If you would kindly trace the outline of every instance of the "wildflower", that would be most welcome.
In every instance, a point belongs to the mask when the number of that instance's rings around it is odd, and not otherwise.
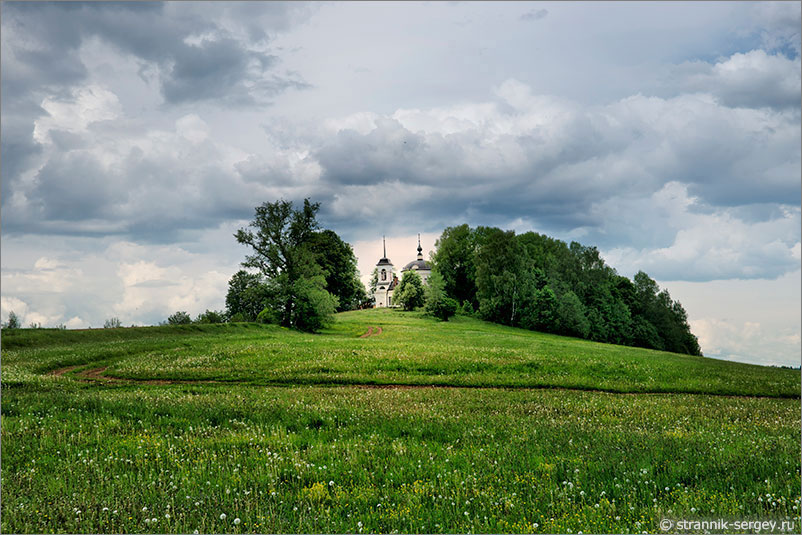
[[[235,518],[234,520],[234,524],[237,525],[239,525],[241,521],[240,518]]]
[[[329,481],[329,486],[333,486],[334,485],[334,481],[332,480]]]
[[[360,520],[357,524],[358,528],[362,528],[363,525],[361,521]]]
[[[169,513],[165,513],[165,515],[164,515],[167,520],[171,519],[170,518],[170,514]]]
[[[148,510],[148,509],[146,506],[142,508],[142,512],[147,512]]]
[[[107,507],[103,507],[102,510],[104,512],[106,512],[110,509]]]
[[[227,515],[225,513],[221,513],[219,517],[221,521],[222,520],[225,520]]]

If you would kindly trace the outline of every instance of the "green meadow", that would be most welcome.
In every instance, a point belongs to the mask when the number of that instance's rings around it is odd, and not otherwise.
[[[443,324],[417,313],[382,309],[338,314],[330,329],[315,336],[258,324],[200,325],[78,331],[4,330],[2,334],[2,532],[444,532],[659,532],[660,518],[768,518],[800,521],[800,372],[597,343],[509,328],[461,316]]]

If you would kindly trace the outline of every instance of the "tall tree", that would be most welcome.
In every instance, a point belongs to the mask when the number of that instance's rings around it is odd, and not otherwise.
[[[437,269],[434,269],[428,279],[424,290],[425,304],[425,308],[426,312],[444,321],[448,321],[448,318],[452,316],[456,313],[457,305],[457,301],[449,297],[445,291],[445,284],[442,276]]]
[[[339,300],[338,311],[353,310],[359,307],[366,299],[366,293],[365,288],[360,279],[357,264],[357,259],[354,254],[351,245],[345,242],[332,230],[323,230],[312,235],[310,239],[310,249],[316,256],[316,261],[324,271],[327,291]]]
[[[473,307],[479,304],[476,300],[476,268],[475,264],[476,244],[475,232],[466,224],[446,228],[435,244],[435,251],[432,258],[434,266],[443,276],[445,293],[461,303],[468,301]]]
[[[232,321],[255,321],[259,313],[265,308],[268,296],[268,289],[263,277],[260,273],[250,273],[244,270],[239,270],[229,281],[229,288],[225,300],[228,318]]]
[[[273,316],[281,325],[306,330],[314,330],[327,321],[337,300],[325,290],[324,271],[318,264],[310,243],[318,227],[316,215],[320,205],[305,199],[300,209],[294,209],[291,201],[281,200],[256,207],[254,219],[247,228],[239,229],[235,235],[238,242],[251,247],[254,252],[246,256],[243,266],[258,269],[267,279],[272,303],[267,304]],[[315,319],[309,315],[320,316]]]

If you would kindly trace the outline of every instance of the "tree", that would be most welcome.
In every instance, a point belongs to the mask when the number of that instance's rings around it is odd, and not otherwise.
[[[517,325],[520,320],[521,309],[524,303],[533,296],[534,282],[531,270],[527,270],[525,252],[512,231],[503,231],[499,229],[489,229],[486,233],[484,242],[479,248],[476,255],[476,284],[480,315],[485,319],[508,325]]]
[[[392,297],[394,302],[402,305],[405,310],[411,311],[418,307],[423,306],[424,302],[424,290],[422,281],[419,275],[414,271],[410,270],[405,272],[402,277],[401,281],[394,291]]]
[[[549,286],[544,286],[543,288],[534,292],[534,297],[526,302],[521,313],[521,326],[528,329],[549,332],[557,332],[557,309],[558,305],[556,296]]]
[[[378,287],[378,283],[379,275],[378,268],[374,268],[371,277],[368,290],[368,296],[371,300],[375,300],[375,294]]]
[[[167,320],[168,324],[173,325],[182,325],[191,323],[191,319],[188,313],[184,311],[179,311],[169,316]]]
[[[443,277],[445,291],[447,295],[461,302],[469,301],[472,305],[477,304],[476,297],[476,268],[475,264],[476,244],[475,232],[466,224],[458,226],[446,228],[435,244],[435,251],[432,257],[433,266],[439,270]]]
[[[310,332],[316,332],[330,323],[333,315],[336,311],[338,303],[337,298],[325,289],[325,281],[322,276],[308,278],[301,278],[294,284],[294,293],[296,297],[296,303],[293,311],[292,324],[299,330]]]
[[[261,274],[248,272],[240,269],[229,281],[229,286],[225,301],[227,314],[231,321],[255,321],[259,313],[265,308],[268,295],[267,286]]]
[[[20,321],[18,317],[14,311],[10,311],[7,322],[5,323],[4,328],[11,329],[18,329],[21,325]]]
[[[121,321],[118,317],[113,317],[106,320],[105,320],[104,324],[104,328],[119,328],[122,326]]]
[[[560,297],[557,312],[557,326],[561,334],[585,338],[589,335],[590,326],[589,322],[585,315],[585,308],[577,296],[572,291],[568,291]]]
[[[333,312],[328,305],[331,300],[321,298],[320,292],[326,292],[325,286],[324,271],[319,265],[311,242],[318,227],[316,215],[320,205],[305,199],[301,208],[294,209],[291,201],[280,200],[272,203],[265,203],[255,208],[255,216],[248,228],[239,229],[235,235],[238,242],[251,247],[253,253],[246,256],[243,267],[258,269],[268,281],[268,295],[266,307],[282,326],[308,330],[310,326],[325,323],[326,317]],[[300,312],[312,314],[319,318],[304,317]]]
[[[442,276],[437,270],[433,270],[428,279],[427,284],[424,290],[426,312],[444,321],[448,321],[448,318],[454,315],[457,309],[457,302],[446,294],[445,289],[445,284]]]
[[[359,307],[366,298],[365,288],[360,279],[357,264],[357,259],[354,254],[351,245],[345,242],[332,230],[323,230],[312,235],[310,241],[310,249],[316,256],[316,261],[324,271],[326,290],[339,300],[337,311],[353,310]]]

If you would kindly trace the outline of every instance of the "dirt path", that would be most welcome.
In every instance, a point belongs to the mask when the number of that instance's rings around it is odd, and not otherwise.
[[[374,327],[371,326],[366,333],[360,336],[360,338],[367,338],[369,337],[378,335],[382,333],[382,327],[376,327],[374,332]]]
[[[740,395],[734,394],[687,392],[662,392],[658,391],[644,392],[622,392],[598,388],[586,388],[544,385],[480,385],[438,384],[392,384],[329,383],[323,382],[311,384],[275,383],[258,384],[237,380],[228,381],[193,379],[180,380],[168,379],[135,379],[110,376],[105,374],[107,366],[83,370],[68,377],[84,382],[125,384],[156,384],[160,385],[181,384],[224,384],[263,387],[283,387],[292,388],[302,386],[309,386],[339,388],[353,388],[373,390],[452,389],[500,390],[549,390],[572,391],[597,392],[627,396],[645,396],[682,394],[734,398],[745,398],[798,399],[797,397],[781,396]],[[47,375],[63,376],[83,365],[76,365],[50,371]],[[372,335],[381,334],[380,327]],[[363,337],[369,336],[373,328],[368,331]]]
[[[49,375],[61,376],[79,367],[79,365],[75,365],[50,371]]]

